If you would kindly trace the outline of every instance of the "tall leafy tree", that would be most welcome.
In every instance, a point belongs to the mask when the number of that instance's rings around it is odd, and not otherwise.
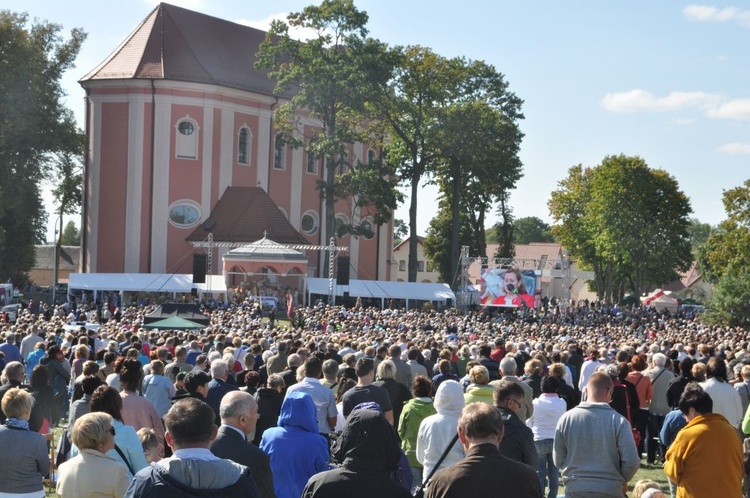
[[[450,250],[450,239],[452,235],[452,227],[453,223],[452,216],[451,201],[444,196],[439,202],[439,211],[430,222],[424,242],[424,248],[425,254],[429,259],[440,276],[441,281],[447,283],[453,287],[458,284],[457,261],[453,261],[453,256]],[[467,211],[461,211],[460,215],[464,223],[460,223],[459,244],[469,246],[472,254],[476,254],[476,249],[470,245],[476,240],[473,233],[471,225],[468,221],[468,215]]]
[[[468,211],[473,234],[476,239],[472,245],[478,249],[477,254],[486,255],[486,239],[484,227],[484,216],[492,207],[493,203],[501,198],[505,202],[507,194],[521,176],[521,162],[518,158],[521,135],[515,122],[511,120],[498,108],[483,100],[470,100],[453,104],[447,109],[441,129],[441,162],[437,169],[437,177],[442,190],[451,194],[445,197],[451,200],[451,211],[452,223],[450,243],[451,261],[458,261],[459,249],[459,232],[462,210]]]
[[[334,235],[336,227],[334,206],[337,199],[355,195],[354,201],[358,207],[367,207],[373,211],[376,223],[381,224],[388,220],[399,199],[389,171],[383,161],[366,161],[352,160],[347,153],[347,144],[373,139],[372,129],[365,125],[364,116],[367,88],[371,87],[373,78],[388,78],[390,74],[389,60],[382,43],[368,37],[367,23],[368,15],[356,8],[352,0],[324,0],[319,6],[307,6],[302,12],[288,14],[286,22],[274,21],[258,54],[257,67],[270,69],[269,75],[277,80],[276,92],[291,96],[277,111],[277,126],[291,145],[298,146],[306,140],[308,150],[323,158],[325,175],[318,185],[325,208],[325,241]],[[309,137],[301,136],[298,118],[304,114],[320,122],[320,131]],[[315,38],[302,42],[293,39],[289,33],[290,27],[311,30],[316,34]],[[337,176],[337,171],[342,163],[347,166],[345,176]],[[349,232],[357,227],[348,227]]]
[[[727,216],[710,235],[700,251],[699,260],[702,274],[710,282],[719,283],[726,273],[733,271],[735,275],[750,273],[750,180],[746,180],[742,185],[724,192],[723,197],[723,203]]]
[[[710,224],[701,222],[698,218],[691,218],[690,223],[688,227],[688,231],[694,256],[697,258],[701,248],[704,246],[710,235],[713,228]]]
[[[498,212],[500,216],[500,220],[495,226],[495,230],[498,246],[497,250],[493,256],[496,258],[510,258],[515,256],[515,245],[514,241],[515,233],[515,226],[512,211],[512,207],[509,205],[507,192],[502,194],[499,199]]]
[[[620,299],[626,288],[638,294],[652,286],[664,284],[676,278],[677,272],[687,270],[692,260],[688,232],[690,204],[685,194],[681,192],[675,179],[662,170],[650,169],[642,158],[621,155],[606,157],[598,167],[584,170],[579,166],[570,169],[568,178],[560,182],[558,191],[553,192],[549,205],[552,216],[558,224],[552,229],[560,242],[570,251],[572,256],[592,268],[596,275],[596,288],[600,298],[615,301]]]
[[[73,221],[69,221],[62,232],[61,242],[60,240],[61,245],[72,246],[76,246],[80,245],[80,230],[76,226]]]
[[[69,141],[78,134],[72,114],[62,103],[63,92],[60,81],[64,72],[71,68],[85,38],[85,33],[79,29],[72,30],[68,39],[61,35],[61,26],[52,23],[35,21],[30,23],[27,15],[0,10],[0,107],[0,213],[0,280],[11,278],[17,284],[22,284],[34,261],[34,242],[43,240],[45,212],[41,202],[40,185],[50,171],[51,153],[76,149]]]
[[[381,121],[390,138],[387,148],[388,161],[397,166],[399,178],[408,185],[410,202],[408,223],[409,235],[408,282],[417,281],[418,240],[417,235],[417,212],[419,188],[423,179],[430,178],[439,159],[439,131],[444,109],[457,98],[458,94],[462,63],[460,59],[448,59],[438,55],[428,48],[417,46],[388,48],[388,56],[392,62],[392,73],[388,79],[370,78],[370,107],[373,117]]]
[[[533,216],[529,217],[524,217],[516,219],[513,224],[514,228],[514,235],[513,239],[516,244],[528,244],[534,242],[554,242],[555,240],[552,234],[550,225],[546,223],[538,217]]]

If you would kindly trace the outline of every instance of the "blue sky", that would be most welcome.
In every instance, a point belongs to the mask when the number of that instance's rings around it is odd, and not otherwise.
[[[522,129],[526,135],[520,153],[525,172],[511,198],[515,216],[536,216],[550,222],[546,201],[571,165],[595,166],[608,154],[641,155],[652,168],[662,168],[674,176],[691,200],[695,218],[715,225],[725,217],[721,200],[722,191],[739,185],[750,177],[750,6],[743,2],[725,3],[654,2],[544,1],[513,2],[469,0],[464,2],[428,1],[361,0],[355,3],[370,15],[370,35],[390,44],[428,46],[441,55],[485,60],[505,75],[512,91],[524,100]],[[83,0],[73,3],[48,0],[4,0],[1,7],[62,24],[65,30],[80,26],[89,34],[77,61],[77,67],[66,74],[64,82],[69,104],[82,126],[83,93],[76,81],[105,58],[158,3],[150,0],[130,0],[118,3]],[[272,18],[281,18],[311,3],[302,1],[174,0],[175,4],[225,19],[265,28]],[[435,210],[435,191],[426,187],[420,194],[418,231],[423,235]],[[396,218],[409,219],[406,204],[396,212]]]

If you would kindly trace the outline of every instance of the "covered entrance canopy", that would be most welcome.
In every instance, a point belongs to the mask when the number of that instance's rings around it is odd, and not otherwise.
[[[380,298],[383,307],[386,299],[401,299],[406,300],[408,309],[408,301],[413,300],[436,302],[445,302],[449,300],[455,301],[455,295],[448,285],[443,283],[428,283],[358,280],[352,279],[347,287],[334,285],[334,293],[339,296],[348,291],[350,298]],[[329,280],[324,278],[307,278],[309,303],[311,294],[328,295]]]

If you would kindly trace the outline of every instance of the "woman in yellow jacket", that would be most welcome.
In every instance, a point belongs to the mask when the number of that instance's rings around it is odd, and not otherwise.
[[[677,498],[700,498],[704,497],[741,498],[743,471],[742,464],[743,452],[737,431],[722,415],[712,413],[713,403],[709,395],[696,383],[691,383],[686,386],[678,405],[688,423],[678,434],[666,455],[666,463],[664,469],[669,478],[678,485]]]

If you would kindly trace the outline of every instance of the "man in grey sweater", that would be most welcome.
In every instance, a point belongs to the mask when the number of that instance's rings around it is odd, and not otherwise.
[[[586,387],[587,401],[565,413],[558,423],[556,428],[553,454],[555,464],[561,471],[565,488],[565,496],[571,498],[584,498],[603,497],[622,498],[626,491],[627,484],[635,475],[641,463],[634,441],[629,422],[608,405],[613,391],[613,383],[609,376],[599,371],[590,376]]]

